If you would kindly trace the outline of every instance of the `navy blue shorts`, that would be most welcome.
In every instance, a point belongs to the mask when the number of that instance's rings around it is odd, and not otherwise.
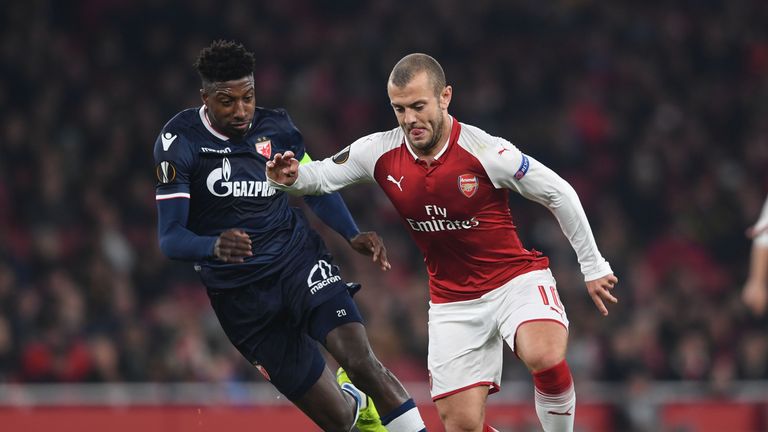
[[[332,264],[332,258],[321,245],[314,253],[304,252],[281,272],[268,280],[235,289],[207,290],[212,306],[224,331],[235,347],[283,394],[290,400],[297,400],[318,380],[325,366],[325,362],[319,349],[318,342],[323,343],[328,332],[341,325],[352,322],[362,322],[362,318],[351,296],[360,286],[346,283],[340,277],[338,267]]]

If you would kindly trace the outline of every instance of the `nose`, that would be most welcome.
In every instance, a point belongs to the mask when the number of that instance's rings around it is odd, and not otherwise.
[[[243,120],[245,118],[246,114],[246,106],[244,102],[240,101],[239,101],[235,103],[234,110],[234,115],[235,119],[239,120]]]
[[[406,107],[404,114],[404,122],[407,124],[412,124],[416,122],[417,121],[416,114],[415,110],[410,109]]]

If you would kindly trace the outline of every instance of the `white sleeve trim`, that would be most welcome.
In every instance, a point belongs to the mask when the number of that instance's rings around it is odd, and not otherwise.
[[[191,197],[190,193],[174,193],[170,194],[157,194],[156,197],[156,201],[179,198],[187,198],[187,199],[191,198]]]

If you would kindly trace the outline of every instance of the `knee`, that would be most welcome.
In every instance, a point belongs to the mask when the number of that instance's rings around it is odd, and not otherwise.
[[[538,371],[550,368],[562,362],[565,358],[564,353],[554,349],[552,350],[543,350],[529,353],[525,360],[526,366],[532,371]]]

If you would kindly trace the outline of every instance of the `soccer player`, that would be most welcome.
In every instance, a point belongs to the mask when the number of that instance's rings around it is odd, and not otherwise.
[[[327,193],[361,181],[376,181],[390,199],[424,256],[428,271],[430,293],[428,366],[431,377],[431,393],[447,431],[493,431],[484,419],[487,395],[500,389],[503,340],[510,346],[533,374],[536,412],[545,431],[573,431],[575,395],[571,373],[565,360],[568,320],[545,255],[522,247],[508,205],[508,189],[546,206],[553,213],[577,255],[589,294],[602,315],[609,314],[604,302],[618,302],[611,292],[618,280],[599,251],[583,209],[573,188],[554,172],[501,137],[495,137],[474,126],[461,123],[447,112],[453,93],[438,62],[426,54],[410,54],[399,61],[390,74],[386,90],[400,128],[365,136],[328,159],[300,166],[293,153],[276,154],[266,167],[270,185],[300,194]]]
[[[312,230],[301,210],[289,206],[287,195],[268,186],[264,173],[267,160],[276,152],[289,152],[308,161],[301,135],[285,111],[256,108],[254,90],[254,55],[235,42],[217,41],[201,51],[194,65],[202,80],[202,106],[181,111],[164,126],[155,144],[159,241],[162,251],[172,259],[196,261],[195,268],[202,280],[219,321],[231,342],[274,386],[325,431],[348,431],[356,424],[362,432],[385,431],[370,398],[375,399],[389,431],[416,432],[425,429],[415,404],[396,377],[378,361],[371,349],[359,312],[351,296],[359,285],[345,283],[319,235]],[[353,249],[369,256],[385,271],[389,266],[382,240],[373,232],[360,233],[338,193],[311,198],[306,202],[322,221],[346,238]],[[329,371],[319,350],[319,341],[345,370],[336,377]]]
[[[748,277],[742,292],[742,298],[745,303],[754,314],[761,317],[765,312],[768,299],[768,199],[767,197],[757,222],[747,232],[748,237],[753,239],[750,259],[749,272]]]

